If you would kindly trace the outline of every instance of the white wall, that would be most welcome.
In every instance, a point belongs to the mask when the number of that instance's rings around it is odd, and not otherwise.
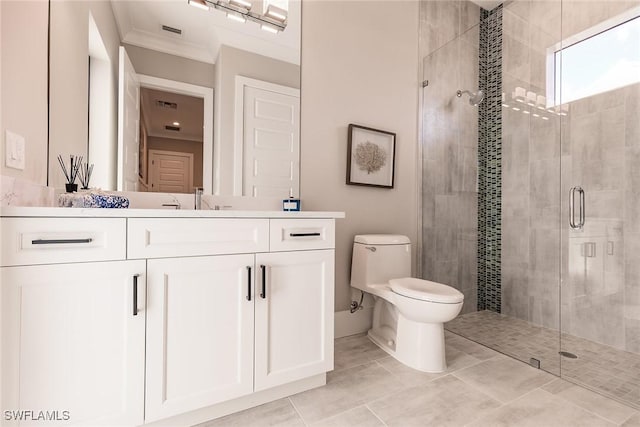
[[[213,88],[215,83],[215,65],[197,61],[149,49],[128,44],[123,44],[137,73],[201,86]]]
[[[346,219],[337,221],[336,252],[336,311],[348,310],[350,298],[349,284],[353,235],[368,233],[397,233],[409,236],[415,246],[417,242],[417,176],[418,52],[419,7],[417,1],[305,1],[302,8],[301,147],[301,184],[302,206],[304,210],[346,211]],[[384,189],[346,185],[347,126],[350,122],[396,133],[395,189]]]
[[[0,45],[1,67],[0,95],[2,107],[0,134],[0,154],[1,174],[19,178],[41,185],[46,185],[47,175],[47,53],[48,1],[15,1],[1,0],[0,4],[1,16]],[[26,137],[26,159],[24,171],[5,167],[4,150],[5,129]]]
[[[235,77],[239,75],[295,88],[300,88],[300,67],[297,65],[223,45],[220,50],[216,65],[216,85],[214,131],[214,194],[223,195],[233,195],[233,165],[235,90]]]

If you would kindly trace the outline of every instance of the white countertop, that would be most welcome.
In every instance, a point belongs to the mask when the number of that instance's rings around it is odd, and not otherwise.
[[[82,208],[36,207],[10,207],[0,207],[0,216],[5,217],[96,217],[119,218],[182,218],[186,217],[199,218],[284,218],[288,219],[295,218],[345,218],[345,212],[327,212],[305,211],[296,212],[243,210],[193,210],[183,209],[179,210],[171,209],[116,209]]]

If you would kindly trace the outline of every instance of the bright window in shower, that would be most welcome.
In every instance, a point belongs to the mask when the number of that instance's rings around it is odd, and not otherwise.
[[[554,46],[550,51],[548,67],[548,77],[547,100],[553,100],[552,106],[564,104],[625,86],[640,82],[640,10],[636,9],[632,12],[604,23],[563,41],[560,46]]]

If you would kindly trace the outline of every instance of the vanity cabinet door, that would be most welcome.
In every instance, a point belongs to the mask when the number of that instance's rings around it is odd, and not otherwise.
[[[305,251],[273,253],[256,255],[256,267],[257,273],[255,289],[256,330],[255,335],[255,392],[315,375],[324,373],[333,369],[333,343],[334,327],[333,322],[334,300],[334,250]]]
[[[145,279],[146,266],[144,261],[119,261],[0,268],[2,292],[3,410],[47,411],[61,421],[55,425],[140,425],[144,421]],[[19,425],[41,425],[53,423],[26,419]],[[139,302],[134,316],[134,298]],[[39,416],[36,411],[30,418]]]
[[[253,391],[253,344],[254,300],[253,294],[254,254],[175,258],[148,260],[147,333],[146,422],[152,421],[200,408],[248,394]]]

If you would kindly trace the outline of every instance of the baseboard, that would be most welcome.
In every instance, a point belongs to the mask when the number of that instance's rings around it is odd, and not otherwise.
[[[334,329],[335,338],[339,338],[366,332],[371,329],[373,313],[373,307],[365,307],[362,309],[357,311],[353,314],[348,310],[337,312],[336,311],[334,319],[335,325],[335,331]]]
[[[161,427],[192,426],[198,424],[260,405],[266,403],[302,392],[313,388],[320,387],[326,384],[326,373],[321,374],[269,389],[257,392],[242,397],[171,417],[144,424],[145,427]]]

